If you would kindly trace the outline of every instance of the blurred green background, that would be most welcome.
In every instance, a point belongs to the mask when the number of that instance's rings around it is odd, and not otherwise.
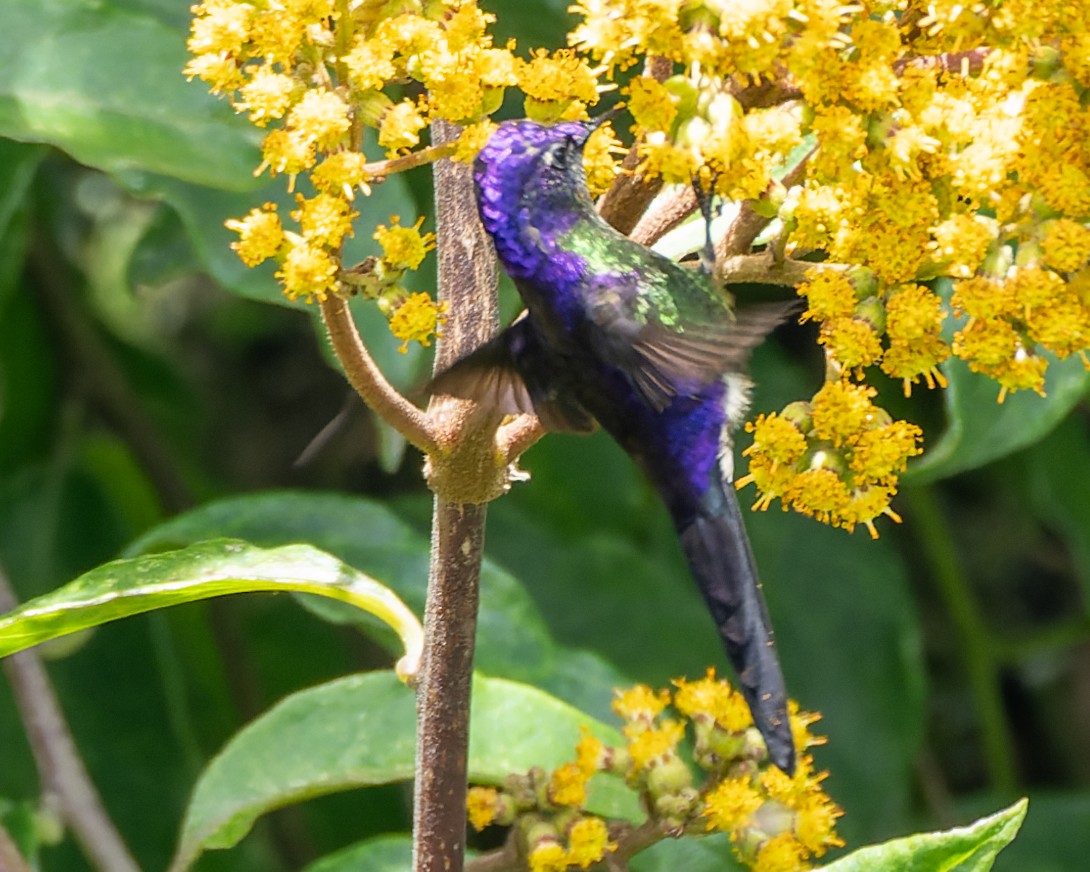
[[[280,299],[271,268],[247,270],[234,257],[223,221],[271,199],[288,205],[281,181],[253,180],[257,137],[230,109],[181,77],[189,4],[180,0],[5,0],[0,38],[0,543],[0,563],[24,600],[122,554],[230,534],[265,545],[309,541],[387,582],[420,611],[426,571],[430,499],[420,477],[421,458],[356,403],[332,362],[312,311]],[[1090,443],[1084,366],[1077,359],[1051,367],[1047,397],[1018,394],[996,405],[997,386],[952,365],[946,394],[884,385],[887,408],[924,426],[927,452],[904,480],[899,526],[883,521],[877,542],[774,509],[748,516],[792,696],[823,715],[818,763],[832,772],[825,787],[846,812],[840,831],[851,847],[906,833],[964,823],[1028,793],[1032,805],[1021,835],[995,867],[1008,870],[1081,870],[1090,851]],[[588,438],[549,436],[522,459],[533,478],[490,507],[479,669],[529,681],[609,722],[610,688],[619,682],[666,683],[725,663],[658,500],[617,448],[599,433]],[[189,793],[204,764],[238,728],[292,691],[391,662],[387,653],[350,627],[328,623],[288,598],[253,596],[133,618],[43,651],[83,756],[107,806],[145,869],[166,867]],[[291,870],[360,840],[405,830],[411,809],[407,787],[396,785],[333,795],[269,816],[237,850],[204,856],[197,869]],[[754,358],[756,412],[812,394],[823,372],[812,330],[785,326]],[[8,686],[0,682],[0,820],[24,843],[36,842],[37,775]],[[432,212],[427,171],[388,180],[361,209],[354,251],[369,253],[373,224]],[[493,2],[498,42],[515,35],[521,48],[561,45],[569,22],[563,0],[539,4]],[[430,368],[430,354],[416,347],[402,356],[378,313],[360,306],[356,317],[380,365],[404,391],[418,391]],[[69,838],[40,848],[41,870],[73,872],[88,868]],[[311,442],[335,418],[339,423],[314,451]],[[719,852],[687,868],[715,868]],[[426,268],[416,279],[424,290],[435,281]]]

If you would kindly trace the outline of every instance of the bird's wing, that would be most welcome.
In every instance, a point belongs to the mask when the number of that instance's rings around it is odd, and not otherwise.
[[[524,312],[515,322],[496,336],[434,377],[428,384],[426,392],[476,400],[484,409],[499,415],[536,414],[545,428],[550,431],[584,433],[594,431],[596,424],[592,416],[575,401],[558,388],[553,375],[554,368],[529,314]]]
[[[656,411],[666,408],[677,395],[692,395],[727,372],[743,372],[752,350],[795,308],[795,304],[771,304],[752,307],[732,316],[723,304],[699,306],[699,317],[686,317],[673,306],[655,306],[653,297],[649,299],[633,278],[630,284],[612,283],[608,290],[594,294],[588,306],[590,319],[597,332],[594,343],[600,354],[628,376],[645,401]]]

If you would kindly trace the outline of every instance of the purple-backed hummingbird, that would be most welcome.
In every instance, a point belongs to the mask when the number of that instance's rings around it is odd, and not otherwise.
[[[735,317],[724,294],[705,271],[686,268],[622,235],[598,216],[587,188],[582,149],[601,119],[545,126],[529,121],[504,122],[474,161],[479,216],[527,309],[503,332],[435,378],[431,390],[477,400],[498,415],[535,412],[548,430],[587,432],[599,423],[643,469],[667,506],[690,569],[711,613],[772,762],[791,774],[796,754],[789,722],[784,681],[754,560],[731,480],[733,465],[730,432],[745,414],[749,383],[743,373],[749,353],[786,314],[787,307],[764,307]]]

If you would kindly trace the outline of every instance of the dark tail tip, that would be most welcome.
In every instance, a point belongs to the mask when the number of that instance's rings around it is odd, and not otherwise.
[[[794,774],[796,766],[796,752],[789,720],[785,717],[781,725],[769,724],[767,726],[757,725],[765,741],[770,761],[789,776]]]
[[[774,645],[771,626],[742,518],[732,495],[721,492],[708,495],[703,510],[678,534],[694,577],[713,617],[729,658],[737,674],[739,687],[749,706],[754,723],[764,739],[770,760],[788,775],[793,774],[796,764],[796,752],[787,707],[787,697],[783,675]]]

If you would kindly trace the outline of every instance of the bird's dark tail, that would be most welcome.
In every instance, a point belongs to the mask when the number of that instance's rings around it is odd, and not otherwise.
[[[771,625],[741,513],[736,499],[729,486],[725,490],[716,478],[701,500],[696,516],[678,531],[681,544],[695,579],[711,612],[757,727],[764,738],[771,761],[787,774],[794,772],[796,753],[788,717],[785,683],[774,646]]]

